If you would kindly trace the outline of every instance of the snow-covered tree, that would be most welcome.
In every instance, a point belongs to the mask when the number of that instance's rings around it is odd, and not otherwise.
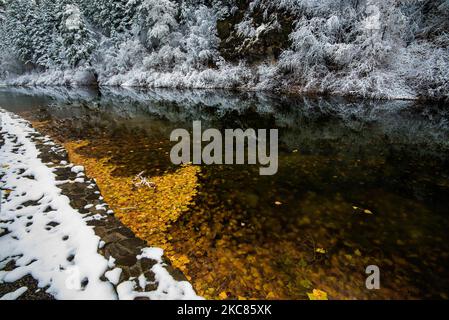
[[[49,68],[56,64],[61,64],[59,57],[60,46],[58,36],[58,4],[53,0],[41,0],[36,7],[36,18],[35,25],[33,29],[33,45],[34,51],[33,60],[38,65],[45,68]]]
[[[187,64],[195,68],[200,68],[206,65],[214,65],[219,58],[220,55],[218,50],[219,46],[219,40],[216,29],[217,20],[217,16],[213,9],[201,4],[197,6],[183,5],[181,9],[181,20],[186,29],[186,35],[183,42],[185,51],[187,52]]]
[[[62,16],[60,29],[62,40],[64,55],[67,65],[74,67],[90,65],[92,53],[96,45],[92,32],[88,28],[86,22],[78,6],[76,5],[65,5]]]
[[[122,33],[128,31],[131,27],[135,12],[136,7],[139,5],[141,0],[116,0],[112,1],[108,0],[98,0],[94,1],[90,0],[79,0],[79,6],[87,18],[89,18],[93,25],[102,30],[105,35],[113,37],[120,37]]]
[[[34,39],[33,38],[36,28],[37,22],[36,9],[34,1],[30,0],[9,1],[6,12],[6,20],[4,24],[4,31],[7,36],[2,39],[8,45],[14,47],[18,54],[18,57],[26,64],[32,64],[35,52],[35,48],[33,46]]]
[[[178,12],[178,6],[176,2],[169,0],[144,0],[136,9],[137,20],[136,25],[140,39],[146,48],[151,49],[155,49],[169,42],[170,40],[170,34],[178,28],[178,23],[176,19]],[[135,1],[131,0],[131,4]]]
[[[6,4],[5,0],[0,0],[0,23],[3,22],[4,18]]]
[[[449,52],[449,0],[176,0],[0,0],[0,75],[26,71],[55,72],[69,68],[76,69],[90,66],[103,84],[151,86],[166,86],[212,88],[216,87],[307,91],[357,95],[377,98],[414,97],[448,98]],[[20,61],[19,67],[10,67]]]

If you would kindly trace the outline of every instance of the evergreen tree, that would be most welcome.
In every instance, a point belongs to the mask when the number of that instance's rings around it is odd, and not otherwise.
[[[33,39],[34,55],[33,59],[37,65],[47,68],[51,67],[62,63],[59,58],[60,52],[60,45],[58,33],[58,27],[59,23],[58,16],[58,4],[53,0],[42,0],[38,3],[36,17],[36,24],[33,29]]]
[[[5,16],[5,12],[6,4],[5,0],[0,0],[0,22],[1,24],[4,20]]]
[[[7,35],[3,40],[7,43],[5,44],[14,47],[20,59],[26,64],[34,64],[33,57],[35,57],[35,49],[33,45],[33,37],[35,28],[37,24],[36,9],[34,1],[28,0],[15,0],[7,3],[6,18],[4,25],[5,34]]]
[[[80,7],[84,13],[96,27],[100,29],[106,36],[115,38],[122,37],[122,34],[130,30],[134,16],[136,7],[141,4],[141,0],[135,0],[131,1],[127,0],[117,0],[113,1],[105,0],[99,0],[95,1],[87,0],[79,0]]]
[[[92,53],[96,45],[92,32],[87,27],[86,22],[78,6],[70,4],[65,6],[62,15],[60,30],[62,41],[64,55],[66,63],[69,67],[74,67],[90,65],[91,61]]]
[[[176,19],[178,12],[178,5],[174,1],[166,0],[144,0],[137,8],[137,22],[140,39],[146,48],[151,49],[156,49],[168,42],[170,33],[177,29],[178,23]]]
[[[171,85],[191,87],[244,86],[265,89],[282,89],[292,87],[308,90],[356,94],[374,97],[410,97],[410,93],[430,97],[448,96],[449,52],[449,0],[253,0],[249,1],[233,0],[0,0],[0,70],[0,74],[6,74],[5,70],[27,71],[85,67],[90,64],[101,80],[115,84],[132,83],[139,85]]]

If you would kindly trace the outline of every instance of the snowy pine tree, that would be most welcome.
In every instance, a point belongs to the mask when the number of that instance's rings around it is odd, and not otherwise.
[[[1,24],[4,20],[5,16],[4,16],[5,14],[6,4],[5,0],[0,0],[0,22]]]
[[[253,0],[249,1],[229,0],[0,0],[0,69],[3,76],[15,70],[18,76],[25,71],[55,72],[69,68],[76,69],[91,65],[103,84],[121,85],[198,87],[203,88],[222,87],[326,92],[383,98],[399,97],[404,98],[429,97],[438,99],[448,97],[449,51],[449,0]]]
[[[74,5],[66,5],[62,14],[60,29],[65,59],[68,66],[72,67],[85,66],[90,65],[92,52],[94,51],[96,44],[92,33],[88,28],[85,20],[78,6]]]
[[[35,57],[35,49],[33,45],[34,41],[33,37],[34,35],[37,22],[36,10],[34,1],[30,0],[19,0],[15,1],[9,1],[6,12],[6,20],[4,24],[4,29],[7,36],[3,40],[5,44],[13,47],[17,52],[19,57],[25,65],[33,64],[33,57]]]
[[[176,2],[168,0],[145,0],[136,8],[137,21],[136,21],[140,39],[146,48],[151,49],[155,49],[168,42],[170,33],[174,31],[178,27],[178,23],[176,19],[178,12],[178,7]],[[131,4],[135,2],[131,0]]]
[[[37,13],[36,25],[34,26],[33,35],[33,46],[35,50],[33,59],[37,65],[48,69],[56,64],[62,64],[59,58],[60,52],[60,46],[58,34],[58,5],[52,0],[41,0],[36,7]]]

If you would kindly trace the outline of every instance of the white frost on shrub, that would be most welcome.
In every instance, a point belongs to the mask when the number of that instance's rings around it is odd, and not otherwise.
[[[0,18],[0,78],[4,84],[21,85],[53,85],[78,86],[97,82],[101,85],[122,86],[188,88],[232,88],[266,90],[276,89],[305,92],[348,94],[374,98],[396,98],[413,99],[419,97],[447,99],[449,49],[449,5],[447,0],[427,1],[415,0],[407,1],[387,0],[383,1],[309,0],[253,0],[244,5],[235,0],[219,1],[132,0],[102,1],[81,0],[66,6],[63,0],[43,1],[16,0],[9,2]],[[232,14],[240,18],[230,20],[236,43],[240,41],[247,47],[263,45],[269,47],[270,43],[256,41],[269,31],[283,32],[279,21],[285,14],[292,19],[291,46],[285,47],[278,61],[260,61],[255,65],[248,66],[243,56],[240,61],[224,61],[220,47],[222,39],[218,38],[217,21]],[[21,21],[29,21],[26,27]]]
[[[78,7],[74,5],[66,5],[64,15],[66,15],[65,25],[68,30],[77,30],[81,28],[82,22],[81,13]]]

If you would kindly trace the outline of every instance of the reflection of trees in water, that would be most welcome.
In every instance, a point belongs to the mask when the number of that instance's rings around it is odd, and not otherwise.
[[[141,90],[108,87],[101,89],[101,93],[91,89],[72,89],[57,87],[58,88],[6,89],[17,97],[47,97],[52,103],[48,106],[49,112],[56,117],[72,117],[81,118],[87,116],[91,119],[104,119],[110,122],[127,119],[129,125],[146,126],[149,119],[166,120],[181,126],[190,127],[193,120],[203,120],[204,126],[223,127],[277,127],[281,129],[281,140],[287,148],[305,147],[313,149],[320,148],[316,141],[325,141],[360,147],[378,142],[393,145],[406,145],[420,147],[421,152],[437,153],[449,149],[449,112],[430,105],[422,107],[411,101],[392,101],[350,100],[339,97],[296,97],[257,92],[233,92],[218,90],[177,90],[163,89]]]
[[[128,136],[138,137],[144,135],[154,140],[168,141],[171,130],[177,127],[190,128],[193,120],[202,119],[204,127],[210,126],[222,129],[236,127],[270,128],[276,127],[280,128],[281,151],[300,150],[300,154],[322,156],[328,159],[343,159],[341,167],[351,167],[356,159],[376,160],[373,168],[364,166],[356,170],[369,170],[373,176],[382,180],[384,167],[395,168],[391,181],[376,181],[372,183],[395,189],[396,179],[406,179],[408,193],[438,196],[446,190],[436,191],[434,178],[420,179],[429,175],[429,168],[441,168],[448,159],[449,140],[448,117],[445,112],[429,106],[422,108],[409,101],[351,101],[338,97],[325,98],[283,97],[260,93],[233,93],[222,91],[189,91],[159,90],[141,91],[109,88],[103,89],[101,95],[96,92],[81,92],[59,88],[50,98],[51,104],[42,108],[47,118],[60,119],[58,132],[80,139],[97,136],[104,132],[112,139]],[[17,95],[39,96],[39,90],[19,89]],[[407,178],[400,178],[402,171],[411,171]],[[439,174],[443,180],[447,170]],[[295,164],[290,164],[288,171],[292,171]],[[353,182],[348,178],[349,186]],[[420,183],[411,183],[415,179]],[[335,162],[332,167],[337,170]]]

